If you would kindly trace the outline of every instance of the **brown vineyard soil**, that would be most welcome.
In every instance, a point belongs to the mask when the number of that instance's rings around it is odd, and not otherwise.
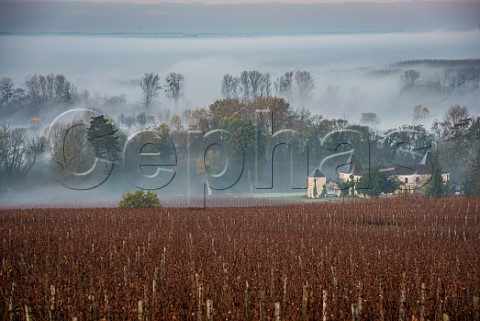
[[[0,275],[0,320],[227,320],[446,320],[480,320],[480,198],[433,199],[413,198],[386,199],[281,206],[192,209],[127,210],[123,209],[61,209],[1,210],[0,215],[1,266]]]

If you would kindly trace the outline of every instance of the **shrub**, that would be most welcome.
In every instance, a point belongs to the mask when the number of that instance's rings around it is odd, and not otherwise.
[[[159,199],[156,193],[152,191],[146,191],[138,189],[140,190],[133,192],[122,193],[122,198],[119,204],[119,208],[159,208],[163,206]]]

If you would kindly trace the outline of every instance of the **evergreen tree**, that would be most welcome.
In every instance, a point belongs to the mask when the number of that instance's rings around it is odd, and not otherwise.
[[[327,192],[326,185],[327,184],[323,184],[322,189],[322,193],[321,191],[320,197],[326,197]]]
[[[445,196],[446,192],[446,186],[443,180],[442,174],[443,172],[437,154],[434,153],[432,163],[433,169],[431,178],[426,187],[426,195],[437,197],[441,196]]]
[[[347,196],[351,193],[352,197],[354,194],[354,189],[355,187],[354,176],[352,175],[349,176],[350,179],[345,182],[341,182],[339,185],[339,188],[341,191],[342,196]]]
[[[120,158],[120,149],[118,140],[119,138],[116,134],[118,130],[114,126],[110,120],[105,118],[104,115],[101,115],[96,117],[92,117],[88,131],[88,136],[87,140],[91,143],[94,148],[97,157],[111,162],[117,162]]]
[[[467,140],[467,144],[469,152],[467,157],[467,174],[466,178],[464,182],[464,186],[465,194],[469,196],[480,195],[480,131],[480,117],[473,121],[473,122],[465,136]]]

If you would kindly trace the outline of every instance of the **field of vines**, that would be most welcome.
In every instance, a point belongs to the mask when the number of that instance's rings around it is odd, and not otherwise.
[[[408,197],[386,199],[338,202],[325,202],[279,206],[249,207],[217,207],[200,210],[176,208],[150,209],[16,209],[0,211],[0,320],[153,320],[406,320],[480,320],[480,198],[446,198],[432,199]]]

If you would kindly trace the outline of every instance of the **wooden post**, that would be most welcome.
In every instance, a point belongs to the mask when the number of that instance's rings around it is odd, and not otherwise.
[[[151,301],[152,309],[152,314],[153,314],[156,308],[156,304],[157,296],[156,294],[157,290],[157,281],[154,279],[152,282],[152,303]]]
[[[287,304],[287,285],[288,277],[284,277],[283,282],[283,296],[282,305],[284,309],[286,308]]]
[[[206,304],[206,311],[207,321],[213,321],[213,300],[209,299],[207,299]]]
[[[137,304],[137,320],[140,321],[144,321],[144,304],[143,300],[139,300]]]
[[[264,290],[260,290],[260,306],[259,317],[259,321],[264,321],[265,319],[265,292]]]
[[[166,268],[166,249],[164,246],[164,250],[162,254],[161,255],[161,261],[160,280],[160,284],[165,284],[166,276],[167,273]]]
[[[363,301],[362,297],[363,289],[363,284],[360,280],[357,285],[357,303],[359,316],[360,318],[363,307]]]
[[[128,270],[128,269],[126,265],[124,267],[124,287],[127,288],[129,287]]]
[[[34,320],[31,306],[26,304],[25,305],[25,313],[26,321],[32,321]]]
[[[245,309],[246,317],[247,321],[250,321],[250,290],[248,281],[246,281],[245,298]]]
[[[203,321],[203,297],[202,299],[203,292],[203,288],[202,284],[199,284],[197,290],[197,301],[198,305],[197,310],[197,320],[199,321]]]
[[[336,273],[336,269],[335,266],[331,266],[331,270],[332,274],[333,284],[334,288],[333,288],[331,296],[332,306],[335,307],[336,305],[336,301],[338,289],[338,281]],[[335,316],[333,312],[331,315],[331,316],[334,320],[336,318],[336,314]]]
[[[110,311],[109,296],[108,298],[107,290],[104,290],[104,311]]]
[[[420,317],[419,321],[425,321],[425,308],[426,290],[426,285],[427,284],[423,283],[421,285],[421,291],[420,304],[419,313]]]
[[[473,297],[473,301],[474,319],[476,321],[480,321],[480,297],[476,296]]]
[[[10,297],[8,312],[9,310],[9,320],[11,321],[15,321],[15,310],[13,301],[13,297]]]
[[[309,286],[308,281],[304,286],[303,284],[302,302],[302,316],[303,320],[307,320],[308,302],[308,298]]]
[[[10,321],[14,321],[16,312],[15,309],[14,297],[14,293],[16,288],[16,283],[14,282],[12,282],[11,293],[9,303],[9,313]]]
[[[442,289],[441,278],[438,278],[437,280],[436,293],[436,308],[435,319],[436,321],[440,321],[443,319],[443,315],[442,296]]]
[[[469,273],[467,273],[467,282],[465,290],[465,293],[467,298],[470,298],[470,288],[471,278],[471,274]],[[475,300],[475,297],[474,298]]]
[[[405,309],[406,301],[406,287],[405,289],[406,283],[406,272],[403,272],[402,277],[401,292],[399,308],[399,321],[406,321],[406,313]]]
[[[383,282],[381,282],[380,285],[379,301],[380,315],[380,321],[385,321],[384,301],[384,295]]]
[[[352,321],[360,321],[360,315],[359,308],[357,303],[355,303],[351,305],[352,317]]]
[[[271,278],[270,283],[271,281],[270,290],[270,295],[273,299],[275,296],[275,285],[274,274],[274,270],[275,269],[271,268]]]
[[[97,305],[96,298],[93,294],[91,297],[92,303],[92,314],[93,320],[96,320],[97,318]]]
[[[323,290],[322,293],[323,300],[322,307],[322,321],[327,321],[327,297],[328,295],[327,290]]]
[[[49,317],[49,321],[54,321],[55,319],[55,287],[56,286],[52,285],[50,287],[50,296],[51,294],[50,301]]]
[[[275,302],[274,316],[274,320],[277,321],[281,321],[281,307],[280,302]]]
[[[149,301],[147,291],[147,287],[144,287],[143,290],[143,309],[144,319],[147,320],[148,320],[149,306]]]
[[[152,290],[153,294],[155,294],[158,286],[159,284],[159,268],[157,267],[155,267],[153,279],[152,286]]]

